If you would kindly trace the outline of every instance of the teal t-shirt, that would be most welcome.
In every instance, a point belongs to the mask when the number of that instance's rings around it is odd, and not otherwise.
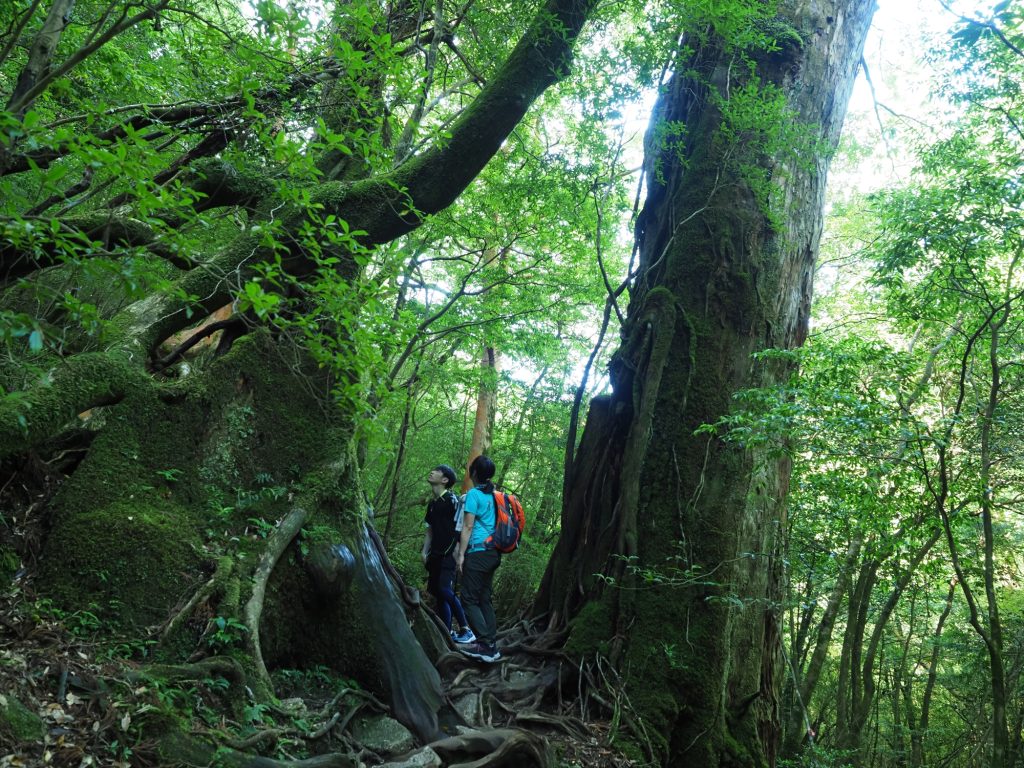
[[[475,520],[469,543],[469,550],[482,548],[487,538],[493,533],[495,521],[495,505],[493,495],[485,493],[478,488],[473,488],[465,496],[465,513],[475,515]]]

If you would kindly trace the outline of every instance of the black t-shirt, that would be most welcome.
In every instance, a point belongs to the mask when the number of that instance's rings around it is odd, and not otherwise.
[[[439,497],[432,500],[428,503],[425,521],[432,531],[431,546],[431,555],[439,556],[449,554],[454,550],[458,536],[457,516],[458,500],[455,494],[449,490]]]

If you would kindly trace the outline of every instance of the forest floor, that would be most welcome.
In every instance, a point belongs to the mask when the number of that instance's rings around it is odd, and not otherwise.
[[[33,597],[29,586],[17,583],[0,596],[0,768],[55,766],[59,768],[162,766],[153,735],[170,713],[189,713],[192,735],[210,737],[222,744],[230,733],[237,748],[288,758],[294,753],[318,753],[331,738],[311,748],[313,739],[322,738],[312,713],[307,724],[299,717],[286,724],[283,711],[270,712],[261,704],[231,711],[225,704],[225,682],[207,679],[173,687],[156,684],[141,675],[151,641],[134,639],[120,642],[100,638],[100,619],[87,611],[60,613],[45,600]],[[579,727],[535,731],[551,748],[557,768],[622,768],[635,765],[609,745],[611,725],[608,721],[574,721]],[[357,758],[355,765],[373,766],[384,762],[380,756],[363,749],[346,733],[338,737]],[[318,709],[323,700],[313,690],[305,704]]]

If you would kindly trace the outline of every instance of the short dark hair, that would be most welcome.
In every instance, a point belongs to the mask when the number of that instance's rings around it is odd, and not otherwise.
[[[434,471],[440,472],[443,476],[446,482],[446,487],[449,488],[453,487],[457,481],[457,477],[453,468],[447,465],[443,464],[435,467]]]

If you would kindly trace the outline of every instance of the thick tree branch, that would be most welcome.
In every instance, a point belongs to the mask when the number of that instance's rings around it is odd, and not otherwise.
[[[105,353],[85,353],[58,362],[39,384],[18,396],[0,400],[0,458],[24,451],[61,430],[64,426],[76,419],[77,415],[91,408],[116,403],[134,389],[145,387],[149,383],[141,367],[120,355]]]
[[[387,176],[350,184],[339,182],[321,184],[314,194],[314,202],[324,204],[326,213],[333,213],[346,220],[352,229],[367,232],[365,239],[372,244],[389,242],[419,226],[425,218],[448,207],[483,169],[538,97],[567,73],[573,46],[597,0],[548,0],[507,60],[471,105],[454,123],[449,141],[408,160]]]
[[[75,0],[55,0],[51,7],[42,27],[30,47],[28,60],[19,75],[5,109],[20,117],[27,109],[31,102],[30,94],[34,92],[40,81],[45,79],[55,50],[62,36],[64,30],[70,22]],[[30,10],[27,17],[32,15]]]
[[[47,52],[46,66],[34,73],[29,87],[22,89],[16,88],[7,106],[8,111],[20,114],[30,106],[34,99],[46,90],[52,82],[66,74],[116,36],[144,21],[155,18],[168,4],[167,0],[163,0],[131,17],[127,17],[127,7],[120,18],[101,34],[96,35],[85,45],[65,60],[60,66],[53,70],[49,70],[49,57],[59,38],[59,33]],[[60,0],[54,4],[54,8],[66,5],[68,16],[74,0]],[[64,22],[65,26],[70,19],[66,18]]]
[[[231,330],[238,331],[239,327],[244,328],[246,323],[239,315],[225,320],[218,321],[202,327],[194,334],[167,355],[154,363],[153,369],[158,372],[163,370],[173,363],[199,342],[217,332]]]

